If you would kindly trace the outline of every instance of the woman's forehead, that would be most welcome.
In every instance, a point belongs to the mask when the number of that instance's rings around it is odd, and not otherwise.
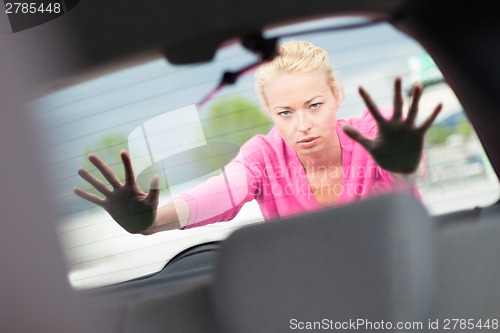
[[[269,104],[283,103],[295,101],[305,102],[317,96],[321,96],[332,95],[331,89],[323,73],[319,72],[311,72],[307,73],[288,73],[280,74],[266,82],[264,86],[265,95]]]

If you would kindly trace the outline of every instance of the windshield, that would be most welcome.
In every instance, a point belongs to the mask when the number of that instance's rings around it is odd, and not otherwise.
[[[51,178],[53,200],[59,214],[58,227],[69,268],[69,279],[74,287],[88,288],[117,283],[156,272],[178,253],[193,245],[225,239],[233,230],[246,224],[263,221],[264,217],[255,200],[247,202],[231,222],[222,222],[191,229],[167,231],[148,236],[128,234],[101,208],[73,194],[73,188],[78,187],[99,194],[77,175],[76,169],[82,166],[98,178],[100,174],[87,158],[89,153],[97,153],[123,181],[125,176],[119,152],[124,149],[130,153],[138,184],[146,191],[154,174],[160,176],[160,205],[189,189],[220,173],[226,164],[234,158],[243,144],[257,134],[267,134],[273,127],[273,121],[262,109],[254,88],[254,73],[243,75],[235,84],[222,89],[203,105],[198,104],[219,84],[223,71],[235,71],[258,60],[238,43],[219,50],[213,62],[198,65],[174,66],[161,58],[94,78],[47,95],[33,102],[33,115],[38,126],[48,174]],[[366,108],[357,88],[362,84],[379,106],[392,107],[394,77],[402,77],[403,89],[406,100],[414,82],[421,81],[425,88],[416,124],[429,116],[437,102],[443,102],[443,109],[427,134],[424,149],[426,160],[426,175],[415,180],[423,202],[432,214],[442,214],[458,210],[488,205],[499,199],[500,186],[477,137],[453,91],[447,85],[433,61],[419,45],[384,22],[360,29],[312,33],[293,38],[311,42],[328,52],[337,76],[341,78],[344,94],[337,116],[338,120],[361,117]],[[268,32],[270,36],[297,30],[297,26]],[[338,22],[332,19],[306,25],[312,28]],[[360,22],[359,18],[341,18],[339,22]],[[293,39],[284,37],[280,42]]]

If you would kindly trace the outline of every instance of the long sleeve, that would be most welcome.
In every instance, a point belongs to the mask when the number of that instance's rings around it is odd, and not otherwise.
[[[187,202],[190,210],[190,214],[187,224],[184,228],[188,228],[200,226],[216,222],[228,221],[234,218],[245,203],[254,199],[256,190],[259,185],[259,171],[254,168],[258,168],[258,163],[252,162],[253,155],[253,144],[250,142],[244,145],[236,157],[224,167],[220,175],[209,178],[208,180],[194,188],[178,196]]]

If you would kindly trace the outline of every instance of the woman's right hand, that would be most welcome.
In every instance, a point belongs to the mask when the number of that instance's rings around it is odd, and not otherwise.
[[[151,182],[149,193],[143,193],[135,180],[130,157],[127,152],[121,151],[121,157],[125,171],[125,182],[122,184],[107,164],[94,154],[88,156],[89,160],[102,174],[112,187],[111,189],[83,168],[78,168],[78,174],[98,191],[104,195],[105,199],[78,188],[74,188],[74,193],[83,198],[91,202],[104,208],[118,224],[131,234],[142,233],[152,226],[155,220],[158,208],[159,194],[159,177],[154,177]]]

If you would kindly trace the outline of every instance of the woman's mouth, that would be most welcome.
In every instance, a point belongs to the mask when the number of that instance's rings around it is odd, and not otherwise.
[[[313,146],[316,145],[317,142],[319,137],[308,137],[303,139],[302,138],[299,142],[298,140],[298,145],[301,147],[308,148]]]

